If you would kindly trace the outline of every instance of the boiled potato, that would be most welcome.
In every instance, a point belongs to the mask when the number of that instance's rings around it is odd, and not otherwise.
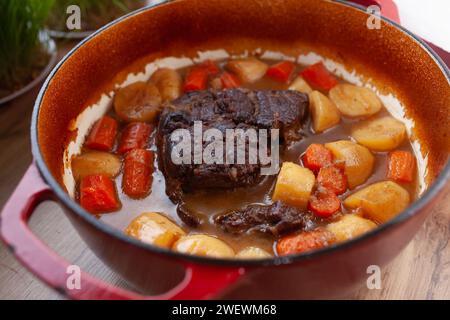
[[[216,238],[211,236],[198,234],[199,235],[189,235],[181,238],[174,244],[173,249],[181,253],[203,256],[213,257],[220,258],[225,258],[234,257],[235,254],[232,248],[224,242]]]
[[[315,183],[315,174],[310,170],[290,162],[284,162],[278,176],[274,192],[272,197],[273,201],[281,201],[289,205],[305,209],[307,205],[313,188]]]
[[[353,127],[351,135],[358,143],[367,147],[370,149],[378,151],[389,151],[398,147],[404,140],[406,136],[406,129],[403,123],[389,116],[376,119],[365,121],[358,124]]]
[[[325,147],[329,149],[337,160],[345,161],[345,173],[347,177],[349,188],[352,189],[365,182],[372,173],[374,165],[375,159],[369,150],[365,147],[351,141],[344,140],[325,144]]]
[[[234,60],[227,63],[226,68],[230,71],[236,74],[243,82],[248,83],[252,83],[262,78],[266,73],[269,67],[267,64],[253,57],[250,58]]]
[[[314,91],[309,94],[310,104],[310,109],[312,114],[313,124],[313,128],[315,132],[319,133],[336,125],[340,122],[340,115],[339,111],[335,105],[324,95],[318,91]]]
[[[183,81],[179,73],[173,69],[167,68],[162,68],[154,72],[149,81],[151,83],[155,85],[158,89],[161,95],[163,101],[171,101],[177,99],[181,95],[182,89],[182,85]]]
[[[344,202],[345,206],[350,209],[361,209],[366,217],[379,223],[383,223],[393,218],[406,208],[410,202],[410,196],[407,190],[394,182],[390,181],[385,181],[383,182],[375,183],[349,196]]]
[[[150,213],[144,213],[132,221],[125,231],[126,234],[130,236],[138,239],[144,242],[152,244],[160,247],[171,248],[172,246],[178,239],[186,234],[184,231],[173,222],[161,214],[152,212]]]
[[[255,247],[247,247],[239,252],[236,256],[237,258],[246,259],[260,259],[269,258],[273,256],[261,248]]]
[[[351,117],[365,117],[373,115],[377,113],[381,110],[382,106],[381,102],[374,92],[369,89],[348,84],[339,84],[330,90],[329,95],[330,99],[334,102],[341,113],[346,116]]]
[[[120,159],[116,156],[107,152],[89,151],[78,156],[73,159],[71,163],[73,175],[75,180],[79,181],[86,177],[85,176],[102,174],[112,178],[116,177],[119,173],[121,169],[121,163]]]
[[[155,120],[161,111],[161,105],[162,99],[157,87],[153,84],[142,82],[136,82],[126,87],[122,88],[116,93],[114,101],[114,108],[117,115],[123,120],[127,122],[150,122]]]
[[[304,79],[300,76],[298,76],[293,82],[290,86],[289,89],[290,90],[298,91],[303,93],[310,94],[313,90]]]
[[[327,225],[326,229],[334,234],[337,241],[339,242],[346,241],[368,232],[373,229],[377,226],[374,222],[354,214],[348,214],[350,215],[345,215],[338,221]]]

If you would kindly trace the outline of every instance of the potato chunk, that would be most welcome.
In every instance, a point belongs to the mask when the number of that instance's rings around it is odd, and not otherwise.
[[[172,246],[178,239],[186,234],[182,229],[173,222],[161,214],[157,213],[143,213],[131,222],[129,226],[126,228],[125,233],[130,236],[138,239],[144,242],[152,244],[160,247],[171,248]]]
[[[346,116],[351,117],[365,117],[373,115],[377,113],[381,110],[382,106],[381,102],[374,92],[369,89],[348,84],[339,84],[329,91],[329,98],[334,102],[341,113]]]
[[[326,227],[326,229],[334,234],[338,242],[341,242],[349,240],[365,233],[373,229],[377,226],[374,222],[354,214],[350,214],[348,215],[344,215],[341,219],[336,222],[328,224]]]
[[[350,209],[355,209],[360,208],[366,217],[379,223],[383,223],[393,218],[406,208],[410,202],[410,196],[407,190],[394,182],[390,181],[385,181],[383,182],[375,183],[349,196],[344,202],[345,206]]]
[[[315,132],[319,133],[324,131],[336,125],[340,122],[340,115],[339,111],[335,105],[324,95],[318,91],[314,91],[309,94],[310,102],[310,109],[312,114],[313,124],[313,128]]]
[[[290,162],[286,162],[282,166],[281,170],[278,176],[274,192],[272,197],[273,201],[281,201],[289,205],[305,209],[309,200],[315,181],[315,177],[312,171]]]
[[[230,258],[236,256],[232,248],[224,242],[216,238],[211,236],[198,234],[199,235],[189,235],[181,238],[174,244],[173,249],[181,253],[203,256],[222,258]]]
[[[87,176],[92,175],[104,175],[110,178],[116,177],[119,173],[121,169],[121,163],[120,159],[116,156],[112,154],[105,152],[91,151],[80,155],[74,158],[71,163],[73,175],[76,181],[80,181]]]
[[[226,68],[230,71],[236,74],[243,82],[248,83],[252,83],[262,78],[266,73],[269,67],[267,64],[253,57],[251,58],[233,60],[227,63]]]
[[[396,148],[405,140],[406,134],[406,129],[403,123],[389,116],[365,121],[358,124],[353,127],[351,135],[358,143],[367,147],[372,150],[379,151],[389,151]]]
[[[155,85],[158,89],[161,95],[163,102],[167,101],[171,101],[177,99],[181,95],[182,89],[183,81],[179,73],[172,69],[166,68],[162,68],[155,71],[148,82]]]
[[[347,177],[349,188],[352,189],[365,182],[372,173],[374,165],[375,159],[374,157],[368,149],[354,142],[345,140],[325,144],[325,147],[329,149],[337,160],[345,161],[345,173]]]
[[[291,90],[298,91],[303,93],[310,94],[313,90],[304,79],[300,76],[298,76],[292,83],[289,88],[289,90]]]
[[[266,251],[260,248],[256,247],[247,247],[239,252],[236,256],[236,258],[245,259],[263,259],[272,257],[273,256]]]

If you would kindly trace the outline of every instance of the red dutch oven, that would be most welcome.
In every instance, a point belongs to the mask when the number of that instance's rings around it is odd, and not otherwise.
[[[368,15],[363,7],[337,1],[295,0],[179,0],[135,12],[110,24],[82,42],[63,59],[47,79],[36,101],[31,126],[32,150],[35,160],[2,211],[1,220],[1,235],[10,250],[28,269],[54,289],[70,298],[81,299],[153,299],[268,298],[280,299],[334,297],[347,292],[367,278],[367,267],[371,265],[383,266],[397,255],[413,237],[448,184],[450,176],[449,149],[450,92],[448,68],[425,43],[390,20],[383,19],[380,29],[369,30],[366,26]],[[427,191],[403,213],[375,230],[354,240],[310,253],[261,261],[233,261],[183,255],[140,242],[101,222],[84,210],[68,196],[62,184],[63,151],[68,139],[68,125],[85,107],[96,101],[102,92],[109,92],[120,73],[140,70],[139,60],[170,56],[194,56],[198,51],[219,48],[238,53],[259,48],[283,52],[292,55],[311,50],[333,59],[380,83],[407,105],[407,115],[415,121],[414,136],[420,141],[422,153],[427,155]],[[153,295],[146,296],[117,288],[83,273],[80,290],[69,290],[66,286],[68,262],[63,260],[32,234],[27,223],[37,205],[46,199],[59,202],[75,228],[96,255],[125,279],[138,287],[149,287]],[[392,3],[380,0],[383,9],[394,18]]]

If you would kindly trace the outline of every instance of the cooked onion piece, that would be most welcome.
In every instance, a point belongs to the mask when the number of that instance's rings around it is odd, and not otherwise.
[[[393,218],[406,208],[410,202],[410,196],[407,190],[396,183],[391,181],[386,181],[373,184],[349,196],[344,202],[345,206],[350,209],[354,209],[361,208],[365,216],[380,223],[383,223]]]
[[[181,238],[174,244],[173,249],[181,253],[203,256],[213,257],[220,258],[230,258],[236,256],[232,248],[224,242],[214,237],[206,235],[199,235],[189,235]]]
[[[76,181],[80,181],[87,176],[92,175],[104,175],[110,178],[116,177],[119,173],[121,169],[121,163],[120,159],[116,156],[112,154],[105,152],[94,151],[90,151],[78,156],[73,159],[71,163],[73,175]]]
[[[252,83],[262,78],[266,73],[269,67],[267,64],[257,59],[252,57],[252,58],[233,60],[227,63],[226,68],[230,71],[236,74],[243,82],[248,83]]]
[[[126,228],[125,233],[130,236],[140,240],[160,247],[171,248],[174,243],[181,237],[185,235],[185,232],[173,222],[161,214],[157,213],[143,213],[131,222],[129,226]]]
[[[300,76],[298,76],[292,83],[289,88],[289,90],[291,90],[298,91],[303,93],[310,94],[313,90],[304,79]]]
[[[341,242],[349,240],[368,232],[373,229],[377,226],[373,221],[366,219],[354,214],[347,214],[349,215],[344,215],[341,219],[335,222],[331,223],[326,226],[326,229],[334,234],[336,238],[336,241]]]
[[[261,248],[255,247],[247,247],[239,252],[236,256],[237,258],[244,259],[260,259],[269,258],[273,256]]]
[[[116,94],[114,102],[114,109],[118,116],[123,120],[127,122],[150,122],[154,121],[160,112],[162,99],[158,89],[154,84],[150,84],[143,82],[137,82],[119,90]]]
[[[364,183],[372,173],[374,165],[375,159],[369,150],[365,147],[351,141],[344,140],[334,142],[325,144],[325,147],[329,149],[333,154],[336,160],[344,161],[345,165],[345,171],[350,189],[352,189]]]
[[[173,69],[165,68],[161,68],[156,71],[150,78],[149,83],[154,84],[159,91],[161,95],[162,101],[171,101],[177,99],[181,95],[182,89],[183,81],[179,73]]]
[[[377,113],[381,110],[382,106],[381,102],[374,92],[369,89],[348,84],[339,84],[330,90],[329,95],[330,99],[334,102],[341,113],[346,116],[351,117],[365,117],[373,115]]]
[[[379,151],[389,151],[398,147],[406,138],[406,128],[403,123],[389,116],[385,116],[377,119],[368,120],[355,125],[352,129],[351,135],[358,143],[367,147],[372,150]]]
[[[313,124],[313,128],[315,132],[319,133],[324,131],[336,125],[340,122],[340,115],[339,111],[335,105],[324,95],[318,91],[314,91],[309,94],[310,102],[310,109],[312,114]]]

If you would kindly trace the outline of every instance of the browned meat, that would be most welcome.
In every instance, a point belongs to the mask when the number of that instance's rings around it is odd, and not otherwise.
[[[261,163],[250,164],[246,156],[246,164],[225,164],[225,153],[223,164],[174,164],[171,157],[172,151],[178,142],[171,142],[171,134],[178,129],[187,129],[193,137],[195,121],[202,121],[203,132],[211,128],[220,130],[223,134],[223,143],[226,144],[225,134],[227,129],[280,129],[280,137],[285,144],[301,139],[300,129],[308,110],[308,96],[295,91],[256,91],[240,89],[216,91],[211,90],[190,92],[176,100],[167,108],[163,112],[160,119],[157,136],[159,167],[166,179],[166,191],[171,200],[178,204],[183,204],[182,193],[200,189],[220,188],[225,189],[251,186],[261,181]],[[189,216],[188,210],[182,209],[179,213],[181,218]],[[194,159],[194,144],[192,144],[192,159]],[[191,219],[182,219],[187,223],[192,224]],[[203,142],[203,150],[210,142]],[[249,147],[247,140],[246,145],[247,151]]]
[[[295,230],[307,230],[312,229],[315,225],[314,216],[299,209],[288,206],[280,202],[276,202],[271,205],[257,205],[259,204],[250,205],[242,209],[219,215],[215,219],[215,223],[221,227],[227,232],[237,234],[254,231],[271,234],[277,236]]]
[[[219,91],[210,90],[189,92],[172,103],[176,110],[184,110],[178,117],[178,126],[180,120],[186,126],[191,126],[193,121],[201,121],[209,124],[215,127],[224,121],[229,120],[236,125],[244,123],[252,127],[269,129],[272,128],[280,129],[282,132],[281,136],[289,140],[295,140],[296,135],[286,134],[290,131],[298,131],[301,127],[303,120],[307,114],[309,101],[307,95],[296,91],[285,90],[283,91],[265,91],[238,89],[233,89],[229,90]],[[165,121],[163,125],[164,133],[171,132],[178,127],[170,124]],[[173,109],[165,113],[166,116],[173,113]],[[297,139],[301,138],[297,133]],[[180,119],[182,113],[183,120]]]
[[[170,134],[157,136],[159,151],[160,167],[166,178],[166,182],[169,186],[168,193],[172,200],[177,199],[170,193],[179,192],[169,187],[173,186],[181,187],[183,192],[187,192],[195,190],[211,188],[221,188],[225,189],[237,187],[241,187],[253,185],[260,180],[260,164],[224,164],[175,164],[172,160],[171,156],[172,150],[176,144],[170,140]],[[225,146],[225,134],[227,129],[241,129],[245,130],[252,127],[245,124],[235,125],[231,120],[223,120],[220,122],[216,122],[212,124],[203,123],[203,131],[213,128],[218,129],[223,133],[224,137],[223,142]],[[183,128],[188,130],[193,137],[193,127],[184,127],[185,120],[185,112],[175,111],[174,112],[162,117],[161,122],[165,121],[171,123],[167,126],[174,126],[173,119],[184,119],[176,124],[177,129]],[[203,151],[209,143],[209,142],[203,143]],[[194,149],[192,146],[192,159],[194,159]],[[248,154],[248,142],[246,148]]]

